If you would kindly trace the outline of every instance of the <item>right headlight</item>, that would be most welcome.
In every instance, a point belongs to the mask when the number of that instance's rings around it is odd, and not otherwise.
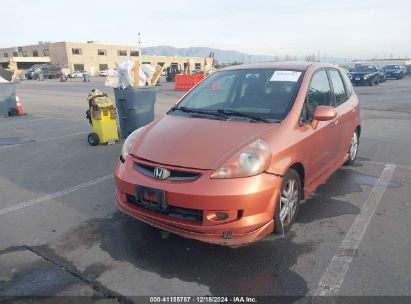
[[[211,174],[210,178],[214,179],[218,179],[235,178],[252,176],[260,174],[266,170],[270,164],[271,160],[271,151],[267,143],[263,140],[259,139],[244,149]]]
[[[120,160],[124,163],[135,141],[142,132],[147,126],[144,126],[134,131],[128,136],[124,142],[122,149],[121,156]]]

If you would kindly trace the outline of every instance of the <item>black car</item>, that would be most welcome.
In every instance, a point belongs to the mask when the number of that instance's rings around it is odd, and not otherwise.
[[[362,84],[369,85],[371,86],[375,84],[379,84],[380,80],[380,75],[378,70],[376,66],[370,65],[356,65],[350,72],[349,77],[351,81],[354,85]]]
[[[387,78],[387,77],[386,73],[384,69],[380,67],[378,67],[379,76],[380,76],[379,80],[380,84],[381,82],[385,82]]]
[[[44,78],[48,78],[51,79],[55,78],[59,78],[63,75],[62,70],[60,66],[58,65],[46,64],[42,64],[40,65],[35,65],[31,67],[26,75],[26,78],[31,79],[38,79],[40,74],[42,74]]]
[[[386,72],[388,78],[394,78],[398,80],[404,77],[404,72],[403,68],[399,65],[387,65],[383,67]]]

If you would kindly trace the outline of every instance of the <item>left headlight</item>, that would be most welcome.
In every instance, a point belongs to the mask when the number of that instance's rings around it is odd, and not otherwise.
[[[235,178],[252,176],[260,174],[266,170],[270,164],[271,160],[271,151],[267,143],[263,140],[259,139],[245,148],[241,152],[237,154],[214,172],[209,177],[214,179],[221,178]]]
[[[120,160],[124,163],[135,141],[142,132],[147,126],[144,126],[134,131],[128,136],[124,142],[122,149],[121,156]]]

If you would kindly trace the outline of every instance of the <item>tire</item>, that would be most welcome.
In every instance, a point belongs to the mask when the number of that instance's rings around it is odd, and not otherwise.
[[[93,132],[88,135],[88,141],[91,146],[96,146],[98,145],[100,141],[98,136],[97,134]]]
[[[379,85],[380,83],[380,79],[378,76],[376,79],[376,85]]]
[[[14,108],[10,108],[12,109],[9,109],[8,114],[8,116],[12,117],[13,116],[18,116],[18,110]]]
[[[371,78],[369,84],[369,86],[373,86],[374,85],[374,81],[373,78]]]
[[[349,158],[344,165],[349,166],[355,165],[354,164],[357,157],[358,152],[359,140],[358,132],[359,131],[355,130],[352,137],[350,147],[347,153],[348,153]]]
[[[280,196],[277,202],[276,207],[274,214],[274,222],[275,226],[274,231],[277,234],[281,234],[285,233],[290,230],[291,227],[295,221],[299,211],[302,191],[301,186],[301,182],[299,174],[293,169],[289,169],[283,178],[283,182],[280,191]],[[292,206],[287,206],[287,202],[289,202],[290,197],[292,201]],[[291,209],[291,215],[287,212]],[[291,185],[295,185],[291,188],[290,190]],[[284,223],[282,222],[281,218],[283,219]]]

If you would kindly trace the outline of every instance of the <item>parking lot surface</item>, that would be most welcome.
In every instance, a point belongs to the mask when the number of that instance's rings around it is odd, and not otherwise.
[[[367,296],[411,296],[411,95],[411,76],[400,80],[392,80],[373,87],[354,87],[361,101],[362,130],[358,161],[354,167],[345,167],[339,170],[309,198],[303,203],[296,223],[285,237],[271,236],[248,246],[233,248],[207,244],[164,233],[118,212],[114,205],[114,191],[113,170],[121,151],[122,141],[114,145],[92,147],[86,142],[90,127],[85,117],[86,97],[91,88],[97,88],[113,97],[113,89],[105,87],[101,78],[93,78],[87,83],[72,79],[64,83],[54,80],[42,82],[25,81],[17,85],[17,91],[27,116],[0,119],[0,296],[39,295],[78,295],[101,296],[100,301],[116,302],[118,296],[207,295],[294,296],[293,301],[305,296],[322,295]],[[155,110],[157,116],[164,114],[184,93],[174,91],[172,85],[164,84],[159,90]]]

